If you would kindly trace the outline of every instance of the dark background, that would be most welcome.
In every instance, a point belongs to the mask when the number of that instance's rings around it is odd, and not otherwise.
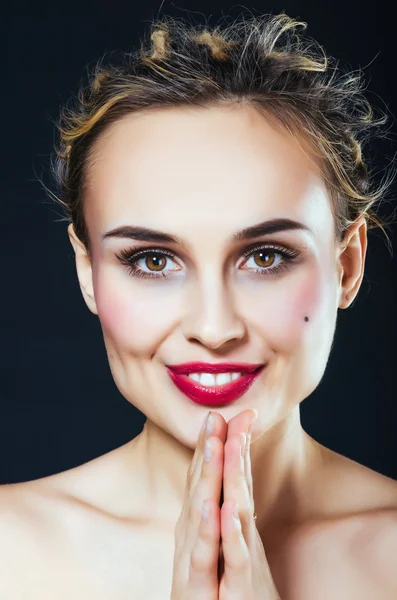
[[[365,67],[371,103],[396,115],[395,22],[388,2],[376,1],[367,12],[356,2],[266,2],[244,5],[204,0],[174,3],[153,2],[92,4],[83,0],[79,3],[21,4],[3,22],[3,40],[7,40],[3,78],[7,109],[2,113],[3,179],[1,231],[1,279],[0,484],[35,479],[75,467],[126,443],[140,432],[146,417],[126,401],[117,390],[110,373],[99,321],[86,307],[78,285],[73,252],[66,232],[67,223],[59,221],[60,209],[49,202],[39,179],[48,184],[49,161],[59,107],[75,92],[88,64],[94,64],[106,51],[136,47],[150,21],[160,13],[214,24],[223,16],[238,17],[242,12],[255,14],[285,12],[308,23],[308,33],[351,69]],[[383,232],[370,233],[365,277],[357,299],[349,309],[339,311],[336,339],[325,374],[316,391],[301,404],[302,424],[311,435],[325,445],[381,473],[397,480],[397,400],[395,375],[397,362],[397,258],[390,255]],[[385,167],[397,151],[397,125],[392,121],[388,139],[367,148],[377,171]],[[397,206],[395,184],[379,214],[386,216]],[[388,231],[395,250],[397,225]]]

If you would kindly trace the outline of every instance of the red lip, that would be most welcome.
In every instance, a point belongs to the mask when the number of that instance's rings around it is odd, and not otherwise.
[[[214,373],[227,372],[246,372],[246,374],[234,381],[220,386],[203,386],[196,382],[185,374],[181,374],[173,367],[168,367],[169,374],[173,382],[179,390],[196,403],[204,405],[223,405],[231,402],[242,396],[251,386],[264,368],[264,365],[245,365],[233,365],[230,368],[230,362],[228,365],[222,364],[212,365]],[[201,371],[210,372],[208,364],[204,368],[201,363],[189,363],[189,365],[181,365],[180,368],[188,369],[188,373]],[[251,369],[251,372],[247,373],[247,368]],[[194,369],[190,366],[194,364]]]

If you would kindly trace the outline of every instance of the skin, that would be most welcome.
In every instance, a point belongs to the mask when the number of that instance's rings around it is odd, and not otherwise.
[[[366,223],[363,217],[351,225],[342,244],[336,241],[330,197],[315,163],[290,135],[274,127],[250,106],[226,106],[204,110],[172,108],[127,116],[104,132],[95,144],[84,197],[86,219],[93,251],[90,257],[70,224],[68,234],[75,253],[77,273],[83,297],[90,311],[99,318],[112,375],[121,394],[147,417],[142,433],[128,443],[84,465],[37,481],[18,484],[0,494],[0,515],[22,509],[21,525],[12,528],[13,520],[0,518],[0,539],[8,540],[1,558],[0,583],[10,579],[10,564],[28,564],[37,583],[37,599],[46,600],[39,578],[40,568],[70,544],[71,531],[77,533],[71,550],[46,572],[45,579],[53,572],[53,584],[48,583],[49,598],[53,598],[67,565],[68,579],[65,597],[104,597],[130,598],[131,589],[142,589],[142,597],[159,599],[166,586],[157,570],[158,587],[151,596],[146,586],[155,581],[151,573],[145,571],[158,555],[168,583],[172,567],[173,533],[184,502],[187,476],[208,407],[194,404],[171,383],[165,365],[190,361],[268,363],[250,390],[232,404],[214,408],[218,441],[247,430],[251,407],[259,412],[253,426],[250,452],[256,524],[282,600],[337,600],[349,589],[348,600],[390,600],[396,595],[379,595],[379,581],[395,582],[395,569],[388,559],[396,554],[397,483],[322,446],[302,429],[299,404],[318,386],[324,373],[333,343],[338,309],[348,308],[357,296],[363,276],[367,243]],[[134,278],[115,255],[134,246],[139,250],[155,248],[159,259],[163,249],[176,255],[160,262],[170,277],[153,279]],[[311,231],[291,230],[263,236],[249,242],[230,242],[231,236],[242,228],[279,217],[300,221]],[[186,244],[154,243],[111,237],[103,239],[103,234],[122,225],[149,227],[183,238]],[[364,574],[376,569],[377,583],[373,597],[368,595],[368,581],[349,568],[353,547],[348,536],[365,524],[360,515],[379,514],[387,508],[393,508],[386,520],[366,520],[365,534],[354,547]],[[266,259],[256,251],[246,258],[242,255],[255,241],[257,246],[273,244],[300,252],[288,268],[278,273],[258,274],[283,261],[277,252]],[[18,537],[33,529],[37,538],[48,540],[48,547],[37,565],[30,544]],[[155,272],[155,264],[148,256],[137,263],[144,272]],[[347,528],[346,518],[358,514],[360,519]],[[131,563],[134,567],[134,579],[142,571],[142,583],[132,582]],[[5,589],[11,600],[15,585],[15,578]],[[42,522],[53,535],[42,536]],[[312,536],[296,536],[294,532],[310,531]],[[277,554],[283,543],[289,554]],[[376,539],[376,550],[367,540]]]
[[[171,383],[164,365],[190,360],[268,362],[267,368],[248,392],[231,405],[217,408],[226,422],[246,408],[257,408],[259,415],[252,432],[252,468],[259,527],[269,529],[282,521],[300,521],[318,509],[318,499],[313,492],[313,469],[319,469],[324,459],[321,448],[300,426],[299,405],[318,385],[325,370],[334,335],[338,308],[347,308],[356,296],[362,280],[367,242],[364,218],[352,226],[343,247],[336,243],[330,199],[314,164],[290,136],[275,129],[252,108],[224,107],[204,111],[162,110],[143,116],[128,116],[111,128],[96,144],[96,157],[89,173],[85,208],[92,248],[91,260],[69,226],[69,235],[76,254],[76,265],[82,293],[89,309],[99,317],[112,374],[121,394],[148,417],[142,432],[130,447],[137,464],[145,517],[174,522],[179,515],[185,489],[186,475],[202,422],[208,408],[192,403]],[[177,260],[169,259],[164,268],[173,274],[167,279],[142,279],[130,276],[114,255],[134,244],[141,249],[156,245],[117,238],[100,239],[105,232],[125,224],[142,225],[183,237],[187,247],[157,244],[176,253]],[[277,217],[288,217],[304,223],[312,232],[286,231],[260,238],[256,241],[286,245],[300,252],[294,265],[278,274],[254,274],[263,263],[251,258],[244,264],[242,254],[248,244],[231,244],[228,238],[239,229]],[[142,260],[138,263],[144,271],[153,270],[153,263]],[[278,255],[272,256],[275,263],[283,260]],[[131,480],[131,496],[136,484]]]

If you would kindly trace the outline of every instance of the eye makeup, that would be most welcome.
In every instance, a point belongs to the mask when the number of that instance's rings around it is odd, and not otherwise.
[[[175,271],[179,271],[180,269],[173,270],[169,275],[167,271],[146,271],[137,265],[138,260],[157,257],[168,257],[173,260],[177,256],[172,252],[163,248],[150,248],[140,249],[136,247],[131,247],[121,251],[116,257],[127,269],[129,275],[146,279],[151,278],[164,278],[171,277]],[[267,257],[277,255],[282,259],[274,266],[268,266],[260,267],[257,263],[255,268],[249,270],[260,275],[269,276],[290,268],[293,260],[297,258],[300,253],[298,250],[274,244],[263,244],[252,245],[242,254],[246,259],[245,263],[253,256],[263,254]]]

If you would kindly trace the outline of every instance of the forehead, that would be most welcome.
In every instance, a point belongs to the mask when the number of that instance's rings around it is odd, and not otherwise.
[[[169,108],[128,115],[111,126],[96,142],[93,160],[87,174],[87,194],[85,200],[85,212],[89,229],[93,240],[105,231],[123,224],[145,225],[169,231],[181,236],[203,224],[207,231],[213,226],[220,236],[223,228],[229,238],[231,231],[269,218],[286,217],[301,220],[320,235],[333,228],[329,197],[318,169],[309,155],[291,135],[273,126],[270,121],[251,107],[234,105],[203,109]]]

